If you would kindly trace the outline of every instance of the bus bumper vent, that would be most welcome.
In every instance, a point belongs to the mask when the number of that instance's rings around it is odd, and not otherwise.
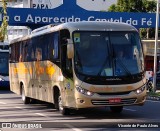
[[[123,105],[134,104],[136,100],[136,98],[127,98],[125,99],[121,99],[121,101],[119,102],[115,102],[113,103],[109,102],[109,99],[103,100],[91,100],[92,104],[95,105],[108,105],[106,106],[111,105]]]

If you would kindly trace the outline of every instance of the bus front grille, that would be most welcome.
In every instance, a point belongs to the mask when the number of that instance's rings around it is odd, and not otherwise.
[[[91,100],[92,104],[95,105],[124,105],[131,104],[135,103],[136,99],[137,98],[129,98],[125,99],[121,99],[121,101],[119,102],[113,102],[115,103],[109,102],[109,99],[103,100]]]
[[[132,91],[125,91],[127,92],[122,92],[110,93],[98,93],[96,94],[103,95],[126,95],[130,93]]]

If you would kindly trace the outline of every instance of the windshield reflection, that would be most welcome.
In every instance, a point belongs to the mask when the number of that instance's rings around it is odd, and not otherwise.
[[[79,32],[81,31],[73,33],[75,48],[75,58],[74,56],[75,64],[75,69],[78,73],[91,76],[126,76],[143,72],[144,68],[143,57],[141,45],[139,37],[137,32]]]
[[[6,52],[1,52],[0,55],[0,75],[8,75],[9,74],[9,70],[8,63],[9,53],[8,52],[4,53]]]

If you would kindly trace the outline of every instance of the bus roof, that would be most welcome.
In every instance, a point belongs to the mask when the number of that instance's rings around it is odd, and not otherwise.
[[[130,25],[125,23],[111,22],[106,22],[98,21],[100,22],[92,21],[85,21],[81,22],[75,22],[65,23],[57,26],[61,26],[71,29],[72,31],[77,30],[82,30],[86,31],[84,30],[91,31],[131,31],[135,30],[136,32],[136,28]]]
[[[82,21],[80,22],[71,22],[63,23],[58,25],[52,26],[54,25],[49,26],[49,25],[33,30],[31,34],[27,36],[19,38],[12,40],[10,44],[20,41],[29,39],[33,37],[39,36],[45,34],[49,34],[47,33],[53,32],[64,29],[67,29],[72,32],[73,31],[77,30],[86,31],[136,31],[138,30],[134,27],[128,24],[124,23],[113,22],[99,21]]]

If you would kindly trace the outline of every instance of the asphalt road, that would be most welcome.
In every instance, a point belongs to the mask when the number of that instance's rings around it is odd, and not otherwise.
[[[9,91],[0,91],[0,131],[13,131],[28,130],[33,130],[35,128],[34,130],[51,131],[49,130],[82,131],[94,131],[117,130],[160,130],[160,101],[147,100],[144,106],[131,106],[125,107],[121,114],[116,114],[112,113],[108,107],[104,108],[99,108],[82,110],[74,112],[69,116],[63,116],[57,111],[48,103],[44,103],[32,104],[24,105],[21,100],[21,97]]]

